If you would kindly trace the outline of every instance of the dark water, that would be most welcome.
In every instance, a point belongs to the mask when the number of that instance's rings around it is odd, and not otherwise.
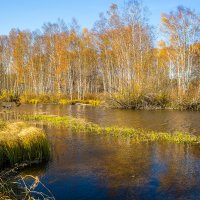
[[[53,158],[46,166],[33,168],[22,173],[23,175],[28,174],[39,176],[41,180],[51,191],[58,200],[128,200],[132,200],[176,199],[181,200],[200,199],[200,147],[181,144],[133,144],[128,140],[123,140],[111,137],[89,135],[80,133],[75,135],[68,130],[49,127],[44,127],[52,144],[53,154]],[[32,106],[25,105],[20,108],[21,111],[30,112],[47,112],[51,114],[62,115],[66,114],[88,119],[88,120],[105,126],[110,125],[136,127],[167,131],[172,131],[176,130],[183,131],[192,131],[198,135],[200,128],[199,122],[200,112],[158,111],[139,111],[113,110],[105,110],[98,108],[78,106],[58,106],[54,105]],[[39,187],[38,190],[45,192],[44,187]]]

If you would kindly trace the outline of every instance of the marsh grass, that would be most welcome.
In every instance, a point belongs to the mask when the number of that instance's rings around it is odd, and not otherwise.
[[[102,104],[103,102],[99,100],[77,100],[79,99],[75,100],[77,99],[74,100],[60,99],[58,103],[58,104],[65,105],[74,105],[80,103],[80,104],[84,104],[94,106],[98,106]]]
[[[62,94],[43,94],[35,95],[37,94],[32,94],[26,93],[28,94],[22,94],[20,97],[20,101],[21,103],[30,104],[52,104],[69,105],[74,105],[78,103],[91,105],[92,106],[98,106],[104,102],[99,100],[93,99],[95,97],[91,96],[89,98],[89,99],[82,100],[80,99],[76,99],[70,100],[66,95]],[[0,97],[1,99],[1,95]]]
[[[189,143],[193,144],[198,143],[200,142],[200,137],[188,133],[176,132],[172,133],[160,132],[151,131],[140,129],[129,128],[109,127],[102,127],[96,124],[88,122],[82,119],[79,119],[68,116],[61,116],[41,115],[23,115],[24,119],[27,120],[42,122],[53,125],[54,126],[60,126],[68,128],[75,132],[82,132],[92,134],[98,134],[111,135],[117,137],[131,138],[133,142],[162,142],[183,143]]]
[[[31,127],[25,123],[23,122],[8,123],[1,121],[0,122],[0,168],[3,168],[9,166],[13,166],[18,163],[25,162],[31,162],[36,160],[37,162],[41,162],[49,159],[50,155],[50,147],[46,136],[44,132],[40,129],[35,127]]]
[[[65,98],[52,101],[50,100],[45,100],[38,98],[33,98],[28,100],[24,103],[33,104],[48,103],[60,104],[61,105],[74,105],[80,103],[80,104],[84,104],[94,106],[98,106],[102,104],[102,101],[98,100],[75,100],[77,99],[71,100],[65,99]]]

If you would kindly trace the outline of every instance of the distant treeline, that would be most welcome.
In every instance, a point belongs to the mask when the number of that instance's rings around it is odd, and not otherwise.
[[[64,94],[69,99],[81,99],[93,97],[108,97],[121,106],[132,107],[134,103],[145,100],[158,99],[158,102],[173,100],[182,101],[184,98],[191,102],[200,102],[200,15],[194,11],[183,7],[178,7],[177,10],[161,16],[161,25],[160,30],[163,40],[156,45],[156,35],[154,30],[148,22],[147,9],[138,1],[130,1],[125,3],[123,8],[120,10],[116,4],[112,4],[106,14],[100,14],[99,20],[94,24],[94,28],[90,30],[85,28],[81,30],[76,20],[72,20],[71,26],[67,26],[61,19],[56,23],[49,23],[45,24],[40,31],[31,32],[12,29],[8,36],[0,35],[0,91],[6,90],[18,94],[33,94],[37,95],[42,94]]]

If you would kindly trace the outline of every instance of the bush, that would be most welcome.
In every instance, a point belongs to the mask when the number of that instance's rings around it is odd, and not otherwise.
[[[0,92],[0,100],[9,102],[16,101],[19,99],[19,96],[12,91],[4,90]]]
[[[64,99],[60,99],[59,102],[59,104],[64,105],[68,104],[68,100]]]

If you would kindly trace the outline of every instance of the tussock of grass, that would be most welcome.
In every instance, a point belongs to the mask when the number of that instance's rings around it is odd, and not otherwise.
[[[45,134],[41,129],[34,127],[29,127],[26,123],[22,122],[10,123],[0,122],[0,168],[2,168],[6,166],[12,166],[16,164],[16,163],[20,163],[25,161],[29,162],[36,160],[39,162],[41,162],[45,160],[48,160],[50,155],[50,149],[48,141]]]
[[[157,142],[155,141],[161,142],[163,141],[177,143],[199,143],[200,141],[200,137],[187,133],[176,132],[174,133],[169,133],[150,131],[139,129],[130,128],[108,127],[101,127],[98,125],[93,123],[87,122],[83,119],[79,119],[67,116],[62,116],[64,117],[59,116],[41,115],[28,115],[24,116],[26,120],[30,120],[39,121],[50,124],[56,126],[62,126],[67,128],[71,128],[73,131],[78,132],[82,132],[94,134],[100,134],[111,135],[113,136],[130,138],[135,142]]]

